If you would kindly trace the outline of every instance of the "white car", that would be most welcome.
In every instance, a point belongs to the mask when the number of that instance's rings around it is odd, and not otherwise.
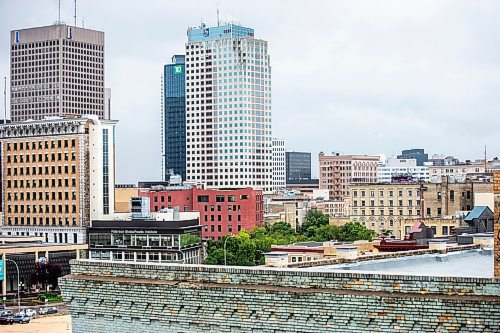
[[[27,316],[33,318],[35,318],[37,316],[37,312],[33,309],[22,309],[22,310],[14,315],[19,316]]]
[[[36,318],[37,314],[36,310],[32,309],[27,309],[23,312],[25,312],[25,315],[33,318]]]

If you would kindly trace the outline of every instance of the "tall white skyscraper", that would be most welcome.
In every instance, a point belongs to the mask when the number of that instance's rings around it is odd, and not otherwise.
[[[273,169],[272,188],[274,192],[282,188],[286,188],[286,166],[285,139],[272,138],[272,153]]]
[[[204,182],[208,188],[239,188],[248,186],[266,191],[272,191],[272,140],[271,117],[271,69],[267,41],[254,38],[254,29],[230,23],[214,27],[206,27],[203,23],[200,27],[188,29],[188,41],[186,48],[186,158],[187,181]]]

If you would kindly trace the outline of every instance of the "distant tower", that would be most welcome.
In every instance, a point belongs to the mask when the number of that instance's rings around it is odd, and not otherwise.
[[[273,180],[272,184],[273,192],[283,188],[286,188],[286,170],[285,147],[285,140],[283,139],[273,138],[272,154],[273,168]]]
[[[40,120],[48,116],[62,116],[66,114],[82,115],[87,114],[96,115],[102,119],[106,119],[104,100],[104,32],[97,31],[71,26],[61,23],[55,25],[11,31],[11,118],[13,122],[24,121],[29,119]]]
[[[162,141],[164,164],[163,172],[165,180],[169,180],[171,175],[170,170],[181,176],[184,181],[186,178],[186,108],[185,85],[185,55],[174,55],[172,58],[172,63],[164,66],[163,71],[163,86],[162,135]]]
[[[186,109],[187,181],[203,182],[210,188],[233,188],[250,187],[267,191],[272,191],[272,140],[271,117],[271,69],[267,41],[254,38],[254,29],[231,23],[227,23],[214,27],[208,27],[203,24],[199,27],[188,29],[188,41],[186,45]]]

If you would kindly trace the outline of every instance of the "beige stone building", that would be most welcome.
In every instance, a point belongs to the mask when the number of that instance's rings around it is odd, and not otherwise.
[[[485,174],[488,164],[485,165],[484,160],[480,160],[472,162],[465,163],[461,163],[453,165],[437,165],[429,166],[429,176],[432,182],[443,176],[450,176],[454,177],[459,181],[464,181],[468,175],[479,174]]]
[[[427,183],[422,185],[423,201],[424,209],[422,212],[422,218],[457,218],[464,217],[468,211],[470,211],[474,206],[474,188],[477,187],[479,189],[485,186],[481,183],[475,183],[469,180],[462,182],[455,182],[452,177],[441,177],[440,182],[436,183]]]
[[[351,204],[349,209],[351,218],[354,222],[359,222],[375,232],[380,233],[385,230],[390,230],[394,236],[399,238],[402,234],[401,228],[403,220],[412,219],[417,219],[421,217],[422,194],[421,189],[421,184],[417,183],[412,184],[388,183],[370,183],[366,184],[351,184],[350,199]]]
[[[114,132],[116,121],[108,120],[99,120],[96,115],[91,118],[61,118],[48,120],[13,123],[0,126],[3,223],[1,229],[2,235],[35,236],[43,236],[46,243],[86,243],[86,229],[94,219],[112,219],[114,212]]]
[[[316,209],[320,211],[324,214],[328,215],[332,218],[337,217],[349,216],[349,205],[350,199],[344,199],[346,200],[334,201],[326,201],[316,202]]]
[[[320,181],[320,189],[328,189],[330,193],[330,200],[343,200],[350,196],[349,187],[354,184],[367,183],[373,183],[377,182],[377,172],[379,156],[357,155],[339,155],[341,154],[325,155],[322,151],[319,155]]]

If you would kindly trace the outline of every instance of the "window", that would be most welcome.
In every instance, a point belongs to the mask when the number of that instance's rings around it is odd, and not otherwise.
[[[448,226],[442,226],[442,235],[448,235]]]
[[[225,199],[224,195],[216,195],[216,202],[224,202],[225,200]]]
[[[200,202],[209,202],[209,196],[207,195],[199,195],[197,199],[199,203]]]
[[[143,262],[146,261],[147,255],[147,253],[145,252],[137,252],[136,255],[137,256],[136,260],[139,261]]]
[[[453,202],[454,198],[454,190],[450,190],[450,200],[452,200]]]
[[[429,206],[426,210],[427,217],[428,215],[430,218],[431,214],[431,209]]]
[[[235,196],[234,195],[230,195],[229,197],[228,195],[228,202],[235,202]]]

